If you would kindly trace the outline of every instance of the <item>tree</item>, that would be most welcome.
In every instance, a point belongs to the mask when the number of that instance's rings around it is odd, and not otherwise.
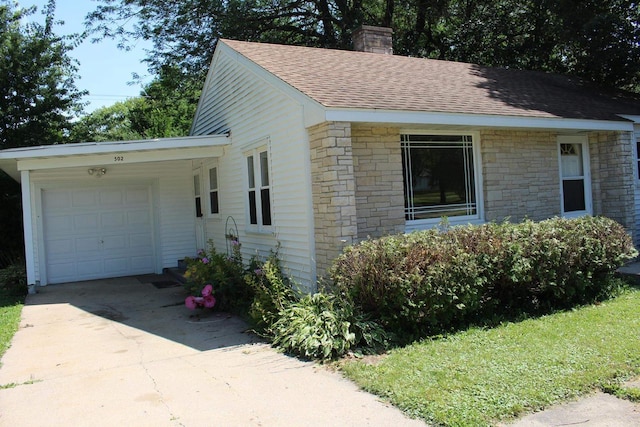
[[[216,42],[221,37],[245,40],[347,49],[351,47],[351,33],[361,24],[390,26],[395,32],[394,50],[399,54],[477,63],[486,66],[498,66],[572,74],[601,85],[635,90],[640,76],[640,6],[632,0],[310,0],[100,0],[100,4],[87,20],[88,28],[99,37],[118,37],[124,47],[137,38],[152,40],[154,46],[147,59],[151,72],[156,73],[164,66],[177,67],[181,72],[202,82]],[[140,23],[131,27],[125,26],[133,19]]]
[[[77,36],[59,37],[53,33],[54,22],[55,0],[50,0],[45,9],[45,24],[31,23],[22,23],[35,12],[35,8],[14,10],[7,0],[0,2],[0,97],[0,148],[4,148],[59,143],[63,142],[70,125],[70,118],[81,109],[80,99],[83,93],[77,90],[74,84],[76,65],[67,54],[78,40]]]
[[[45,8],[45,24],[26,23],[26,18],[34,13],[37,9],[15,9],[12,3],[6,0],[0,0],[0,77],[0,149],[65,142],[66,133],[70,127],[70,116],[81,109],[80,100],[82,93],[75,88],[74,83],[76,68],[68,54],[78,37],[63,38],[53,34],[55,2],[51,0]],[[0,235],[0,268],[23,254],[20,186],[0,170],[0,224],[2,228]]]
[[[200,93],[202,83],[191,79],[185,79],[181,73],[175,68],[164,67],[159,77],[144,87],[141,96],[98,109],[92,113],[81,118],[73,127],[70,136],[71,142],[94,141],[99,142],[103,141],[132,140],[151,138],[174,137],[188,135]]]

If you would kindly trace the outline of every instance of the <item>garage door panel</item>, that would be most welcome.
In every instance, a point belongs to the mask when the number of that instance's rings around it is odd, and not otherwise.
[[[141,273],[153,268],[154,263],[153,262],[153,258],[148,256],[135,256],[130,258],[131,266],[132,270],[137,271],[135,272]]]
[[[123,198],[123,192],[119,190],[101,190],[99,196],[100,206],[107,206],[110,208],[117,207],[121,207],[124,201]]]
[[[48,209],[58,209],[63,208],[65,209],[71,206],[71,193],[67,190],[48,190],[43,193],[43,197],[42,201],[43,205]]]
[[[125,225],[125,216],[123,212],[110,212],[101,214],[100,219],[101,224],[103,229],[122,229]]]
[[[150,226],[150,219],[148,213],[145,211],[136,210],[138,211],[131,211],[127,212],[127,224],[134,226]]]
[[[89,237],[85,238],[75,238],[75,247],[78,257],[81,257],[88,252],[101,252],[101,244],[99,238],[95,237]],[[90,256],[95,256],[94,254]]]
[[[149,202],[149,193],[147,189],[127,189],[125,195],[127,205],[147,205]]]
[[[117,236],[104,236],[103,242],[104,250],[110,251],[111,250],[124,250],[128,248],[127,241],[127,237],[122,235]]]
[[[68,216],[53,216],[51,217],[47,217],[44,225],[47,229],[51,231],[50,236],[64,236],[68,235],[73,232],[72,218]]]
[[[105,270],[112,272],[115,274],[119,273],[126,273],[130,268],[129,258],[116,258],[114,259],[107,259],[104,261],[105,265]]]
[[[86,230],[96,230],[98,226],[99,220],[99,213],[89,213],[87,214],[81,214],[73,216],[73,222],[74,232],[83,232]]]
[[[53,261],[66,261],[76,253],[75,247],[75,243],[73,239],[56,239],[48,241],[50,244],[47,253],[47,258]]]
[[[129,235],[129,244],[130,248],[142,248],[147,247],[152,245],[152,241],[151,236],[147,233],[140,233],[138,234],[133,234]]]
[[[44,190],[42,197],[45,250],[48,283],[54,283],[149,273],[155,271],[150,192],[148,186],[121,186],[110,188],[103,187],[59,190],[60,189]]]
[[[74,208],[95,208],[98,206],[97,199],[97,195],[95,190],[89,189],[82,189],[73,191],[72,196],[72,201],[71,206]]]
[[[85,261],[76,263],[76,268],[77,274],[79,279],[92,278],[99,274],[103,271],[102,260],[89,260]]]

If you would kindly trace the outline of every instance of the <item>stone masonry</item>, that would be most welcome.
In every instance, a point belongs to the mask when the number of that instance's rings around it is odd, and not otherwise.
[[[524,219],[541,220],[560,215],[560,181],[556,134],[551,132],[514,131],[510,130],[487,130],[481,132],[481,152],[483,167],[483,183],[485,210],[485,220],[490,221],[501,221],[507,218],[514,223]]]
[[[318,278],[325,276],[332,260],[340,254],[344,246],[353,243],[357,238],[357,221],[354,171],[350,123],[326,122],[309,128],[309,135],[311,166],[312,195],[314,214],[315,253],[316,273]]]
[[[594,206],[594,214],[606,216],[620,222],[633,236],[635,231],[635,216],[634,195],[635,189],[634,185],[632,136],[631,132],[594,132],[589,135],[589,147],[591,158],[592,187]]]
[[[358,239],[362,239],[403,232],[405,228],[404,207],[403,180],[400,140],[400,132],[398,128],[353,124],[352,129],[352,139],[356,188],[356,204],[358,231]]]

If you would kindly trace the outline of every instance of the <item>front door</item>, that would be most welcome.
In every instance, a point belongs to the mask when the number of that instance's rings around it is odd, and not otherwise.
[[[195,228],[197,249],[206,249],[205,227],[204,220],[203,207],[202,168],[198,168],[194,170],[193,179],[194,190],[195,210]]]
[[[592,209],[588,146],[586,137],[576,136],[562,136],[558,138],[558,146],[560,163],[561,197],[561,203],[562,215],[566,217],[571,217],[592,214]]]

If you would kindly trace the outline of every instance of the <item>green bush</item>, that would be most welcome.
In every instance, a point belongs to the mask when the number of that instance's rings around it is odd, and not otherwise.
[[[216,310],[242,311],[247,309],[253,298],[253,293],[251,288],[244,279],[246,272],[242,262],[239,243],[234,241],[233,250],[230,256],[218,253],[210,241],[209,251],[201,250],[196,258],[185,258],[187,267],[184,275],[187,280],[185,288],[192,296],[201,296],[202,289],[208,284],[213,285],[213,293],[216,299]]]
[[[608,285],[615,269],[637,254],[627,232],[614,221],[601,217],[585,217],[571,220],[556,218],[541,222],[525,221],[519,224],[506,223],[456,227],[440,230],[430,230],[366,241],[347,248],[334,262],[330,274],[336,292],[390,332],[405,340],[409,340],[497,317],[526,313],[542,313],[610,296],[616,290]]]
[[[247,273],[244,278],[247,284],[251,287],[254,296],[248,314],[255,327],[256,332],[268,337],[273,335],[273,325],[279,318],[281,312],[289,307],[293,302],[298,301],[300,295],[293,287],[289,279],[283,274],[280,260],[276,252],[271,253],[267,260],[263,263],[253,260]]]
[[[0,289],[8,294],[20,296],[27,294],[27,284],[26,271],[24,265],[16,264],[12,264],[0,270]]]
[[[350,329],[349,315],[346,311],[336,305],[334,297],[328,294],[317,293],[312,295],[306,295],[298,301],[292,303],[279,312],[278,320],[273,324],[273,344],[287,352],[309,358],[320,359],[328,359],[344,355],[356,342],[356,336]]]

